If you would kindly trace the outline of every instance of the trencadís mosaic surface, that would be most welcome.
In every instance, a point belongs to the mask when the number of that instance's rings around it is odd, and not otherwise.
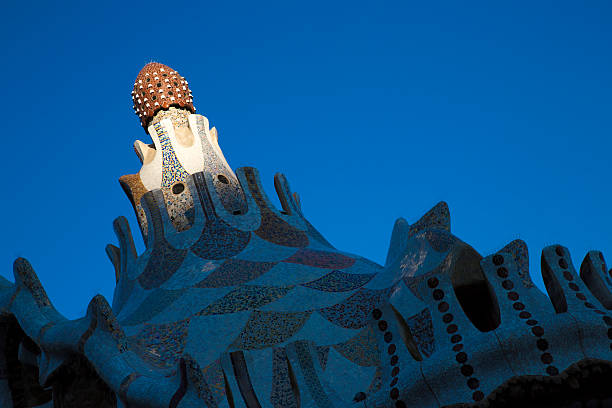
[[[154,62],[143,68],[134,85],[134,108],[153,143],[136,142],[134,148],[143,165],[139,172],[119,179],[135,211],[147,250],[137,256],[127,219],[120,217],[113,222],[119,245],[105,248],[116,272],[117,285],[111,305],[101,295],[93,298],[83,319],[67,320],[55,310],[29,263],[20,257],[14,264],[15,283],[0,278],[0,406],[5,407],[200,407],[295,408],[493,406],[612,406],[612,280],[601,252],[589,252],[577,272],[567,249],[556,244],[542,251],[542,273],[549,297],[530,281],[527,246],[518,240],[485,257],[451,233],[449,209],[441,202],[412,224],[401,218],[395,223],[385,266],[334,248],[304,217],[297,194],[293,194],[285,177],[279,174],[273,180],[282,208],[275,208],[263,191],[256,168],[231,170],[218,146],[217,133],[204,116],[196,114],[187,81],[172,68]]]

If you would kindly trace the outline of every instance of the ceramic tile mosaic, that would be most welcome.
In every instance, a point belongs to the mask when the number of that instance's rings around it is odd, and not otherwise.
[[[535,401],[562,407],[610,405],[612,373],[612,278],[601,253],[589,251],[577,273],[567,249],[557,244],[543,249],[542,274],[548,297],[532,284],[526,243],[514,240],[498,252],[484,257],[450,232],[450,213],[446,202],[439,203],[411,225],[404,218],[395,222],[385,266],[335,249],[305,218],[302,204],[283,174],[275,176],[274,183],[282,209],[276,208],[264,192],[255,168],[230,169],[218,144],[218,134],[205,117],[195,114],[186,80],[169,67],[154,63],[142,71],[134,86],[135,108],[155,144],[134,144],[143,166],[138,173],[121,177],[120,182],[135,210],[147,249],[138,256],[126,218],[120,216],[113,224],[120,245],[106,247],[116,282],[112,308],[100,294],[92,299],[83,318],[69,321],[54,308],[30,264],[20,257],[14,264],[15,284],[0,279],[0,402],[8,408],[66,406],[66,401],[78,401],[77,406],[210,408],[232,407],[263,408],[333,407],[404,408],[453,407],[526,406]],[[157,106],[142,95],[158,88]]]

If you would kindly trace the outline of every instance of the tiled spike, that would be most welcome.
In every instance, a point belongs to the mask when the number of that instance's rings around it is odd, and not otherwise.
[[[607,310],[612,310],[612,281],[609,277],[606,264],[602,253],[598,251],[590,251],[585,257],[580,268],[580,276],[591,292]]]
[[[559,277],[558,277],[561,273],[559,266],[555,262],[555,258],[560,262],[562,262],[556,257],[563,256],[563,247],[557,245],[547,247],[542,251],[541,260],[541,272],[546,289],[550,299],[557,313],[566,313],[568,308],[566,296],[561,284]]]
[[[309,243],[308,235],[301,229],[289,223],[273,205],[270,201],[262,187],[258,171],[254,168],[250,167],[244,167],[236,172],[244,172],[244,179],[247,188],[244,189],[248,201],[253,200],[259,208],[261,216],[261,222],[259,228],[254,232],[259,236],[266,240],[282,246],[301,247],[306,247]],[[300,228],[304,227],[303,223]]]
[[[120,272],[125,272],[128,265],[136,259],[137,255],[131,231],[127,219],[121,215],[113,221],[113,229],[119,241]]]
[[[525,242],[519,239],[517,239],[512,241],[497,252],[502,253],[510,253],[516,263],[521,282],[526,287],[535,287],[531,279],[529,269],[529,259],[528,248]]]
[[[283,210],[287,215],[291,215],[295,212],[299,213],[300,211],[298,206],[294,199],[290,189],[289,184],[285,176],[281,173],[276,173],[274,176],[274,186],[276,191]]]
[[[113,227],[116,235],[119,241],[119,248],[113,245],[108,245],[105,250],[115,268],[116,287],[113,298],[113,307],[116,312],[119,312],[131,290],[130,280],[126,278],[129,276],[128,271],[133,268],[137,258],[137,255],[133,239],[127,219],[124,217],[118,217],[113,222]]]
[[[120,249],[114,245],[108,244],[105,248],[106,253],[114,267],[115,271],[116,284],[119,280],[121,270]]]
[[[116,317],[104,296],[98,294],[89,302],[87,313],[90,318],[95,318],[97,323],[95,327],[111,335],[117,345],[119,352],[126,352],[128,347],[127,337],[121,328]]]
[[[542,253],[542,274],[546,288],[557,313],[562,313],[568,311],[574,313],[583,312],[587,310],[594,310],[598,308],[599,300],[592,295],[574,268],[572,260],[568,249],[560,245],[553,245],[545,248]]]
[[[612,317],[589,290],[574,268],[568,249],[560,245],[554,245],[544,249],[542,255],[542,272],[546,286],[557,313],[565,312],[573,317],[580,328],[581,338],[581,346],[586,356],[592,358],[609,359],[610,355],[612,335]]]
[[[164,239],[164,234],[165,234],[163,222],[160,211],[160,208],[152,191],[148,191],[142,196],[141,203],[145,211],[148,228],[147,240],[145,243],[148,248],[153,246],[158,241]]]
[[[293,193],[293,198],[296,203],[301,212],[301,200],[299,194],[296,192]]]
[[[447,203],[442,201],[437,204],[410,227],[410,235],[414,234],[425,229],[434,228],[439,228],[444,229],[450,232],[450,212]]]
[[[19,284],[28,289],[36,303],[38,307],[51,306],[51,303],[45,291],[31,265],[26,259],[20,257],[15,260],[13,266],[13,271],[16,284]]]
[[[147,164],[151,162],[156,154],[158,150],[146,144],[139,140],[134,141],[134,150],[139,159],[142,164]]]
[[[132,174],[130,175],[124,175],[119,178],[119,182],[124,192],[130,201],[135,212],[142,236],[145,242],[147,242],[148,226],[145,213],[141,203],[142,194],[149,190],[145,187],[139,174]]]
[[[266,193],[261,180],[259,172],[256,168],[250,167],[244,167],[237,169],[237,173],[244,173],[247,184],[242,186],[247,198],[252,197],[253,201],[261,208],[265,208],[273,212],[278,212],[278,211],[269,198]]]
[[[404,218],[398,218],[395,222],[392,232],[388,253],[386,258],[385,265],[389,265],[395,260],[404,252],[409,236],[410,225],[408,223]]]

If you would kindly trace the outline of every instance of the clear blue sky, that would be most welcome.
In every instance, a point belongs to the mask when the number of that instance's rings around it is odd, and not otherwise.
[[[142,248],[132,209],[117,182],[118,176],[137,172],[140,166],[131,146],[135,139],[148,140],[131,108],[130,93],[134,78],[145,63],[155,60],[172,66],[189,80],[197,107],[219,131],[221,147],[233,168],[249,165],[259,168],[269,194],[274,195],[272,175],[281,170],[302,198],[303,209],[310,220],[336,247],[383,262],[394,220],[401,215],[412,223],[441,199],[449,202],[453,232],[485,256],[519,237],[529,244],[532,277],[541,288],[540,250],[557,242],[569,247],[577,267],[588,250],[601,249],[612,263],[611,185],[612,6],[610,2],[398,2],[232,2],[143,2],[137,7],[130,2],[20,2],[4,1],[0,35],[2,90],[4,199],[0,203],[4,218],[0,257],[0,274],[12,280],[12,259],[22,255],[30,260],[57,309],[72,319],[83,315],[90,299],[98,292],[112,300],[115,273],[103,250],[106,243],[116,243],[111,224],[115,216],[126,215]]]

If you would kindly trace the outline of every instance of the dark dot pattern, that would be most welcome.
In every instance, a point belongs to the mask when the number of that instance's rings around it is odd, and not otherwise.
[[[450,307],[448,303],[443,301],[445,294],[443,290],[437,288],[439,281],[437,278],[430,278],[427,282],[428,287],[432,290],[432,296],[434,300],[438,302],[437,308],[441,315],[441,320],[446,326],[446,332],[450,335],[450,340],[453,344],[452,349],[455,353],[455,359],[460,365],[460,369],[462,376],[467,377],[466,384],[470,390],[475,390],[472,395],[473,401],[481,401],[484,397],[484,393],[478,389],[480,385],[479,379],[473,377],[474,371],[472,366],[468,364],[468,355],[464,350],[464,345],[461,343],[463,339],[459,333],[459,328],[457,324],[453,323],[454,319],[453,314],[449,312]],[[504,264],[503,256],[497,255],[499,264]],[[396,407],[400,406],[396,402]]]
[[[553,359],[552,355],[549,353],[543,353],[541,356],[541,360],[544,364],[548,364],[552,363]]]
[[[473,367],[470,365],[463,365],[461,368],[461,374],[467,377],[473,376],[472,375],[474,371]]]
[[[386,343],[390,343],[387,349],[387,351],[390,356],[389,363],[392,368],[391,373],[392,378],[389,385],[391,389],[389,393],[390,398],[395,402],[395,407],[406,407],[406,405],[403,401],[399,399],[399,390],[396,386],[398,382],[398,375],[400,371],[398,366],[399,362],[399,357],[395,354],[397,350],[397,346],[391,342],[393,338],[392,333],[386,330],[389,328],[386,320],[382,320],[383,314],[380,309],[374,309],[372,313],[373,318],[378,321],[377,325],[379,330],[384,333],[383,338]],[[430,278],[427,285],[431,287],[436,287],[438,284],[437,278]]]
[[[465,363],[467,360],[467,354],[464,352],[459,352],[456,356],[456,358],[457,362],[461,363]]]
[[[536,343],[539,350],[544,351],[548,349],[548,343],[546,339],[541,338],[539,339],[538,339]]]
[[[535,345],[539,352],[541,352],[540,359],[543,364],[547,365],[546,372],[550,375],[557,375],[552,373],[558,373],[558,369],[550,364],[553,362],[553,356],[549,352],[545,352],[549,347],[548,341],[543,337],[545,333],[543,328],[538,325],[538,321],[532,318],[532,314],[526,310],[525,304],[519,301],[520,296],[516,291],[512,291],[514,288],[514,283],[508,276],[508,269],[503,266],[504,262],[495,263],[495,257],[500,255],[493,256],[493,262],[497,267],[497,276],[501,279],[500,286],[507,291],[506,295],[512,302],[512,308],[518,312],[518,318],[525,320],[526,325],[531,328],[531,334],[537,338]],[[556,254],[563,253],[562,247],[557,247]]]
[[[612,318],[605,312],[597,308],[596,306],[589,302],[586,296],[581,288],[574,282],[573,283],[574,278],[573,274],[568,270],[564,270],[563,275],[567,282],[569,288],[575,292],[575,295],[578,300],[582,301],[584,306],[589,310],[601,316],[604,322],[608,326],[612,326]],[[567,261],[562,257],[564,256],[557,251],[557,255],[561,257],[559,264],[563,269],[567,269],[569,266]],[[607,338],[611,341],[610,346],[611,351],[612,349],[612,328],[607,330]],[[600,257],[604,258],[603,257],[600,252]]]
[[[467,382],[468,387],[471,389],[475,389],[479,387],[479,383],[478,379],[474,378],[469,378]]]
[[[444,292],[439,289],[435,289],[433,293],[433,298],[436,300],[441,300],[444,296]]]

